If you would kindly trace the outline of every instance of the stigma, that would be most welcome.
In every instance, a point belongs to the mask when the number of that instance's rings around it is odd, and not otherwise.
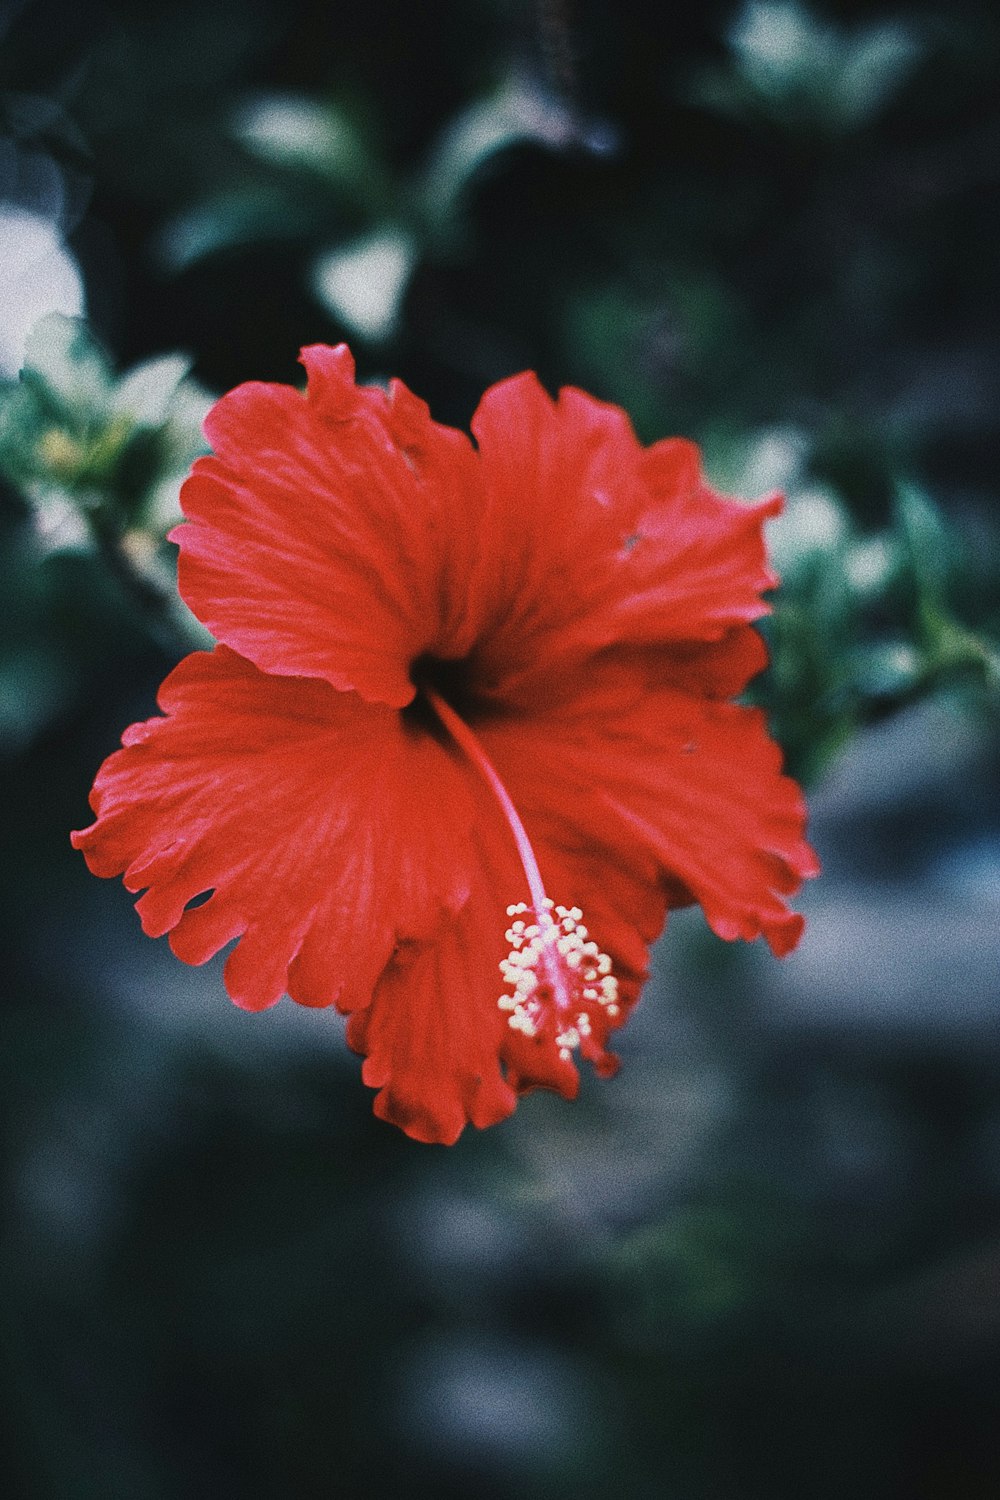
[[[608,955],[600,951],[581,921],[583,914],[579,907],[567,908],[546,897],[533,908],[524,903],[508,906],[507,915],[513,919],[505,935],[512,949],[498,967],[510,992],[501,995],[497,1003],[501,1011],[508,1012],[508,1026],[527,1037],[552,1041],[561,1061],[569,1062],[575,1049],[592,1059],[604,1050],[593,1035],[597,1019],[601,1036],[619,1014],[618,984]]]

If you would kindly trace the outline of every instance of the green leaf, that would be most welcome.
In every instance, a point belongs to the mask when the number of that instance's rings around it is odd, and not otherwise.
[[[322,256],[314,264],[312,280],[315,293],[335,317],[353,333],[372,342],[379,342],[391,337],[397,329],[404,295],[417,260],[417,250],[413,237],[396,226],[388,225],[372,234]]]
[[[880,642],[859,651],[854,677],[858,689],[868,699],[887,700],[908,698],[921,679],[923,666],[920,652],[911,641],[901,640]]]
[[[706,69],[694,86],[697,101],[732,114],[762,114],[785,126],[816,126],[832,133],[858,130],[876,117],[900,87],[924,49],[913,28],[900,21],[884,21],[849,29],[822,22],[805,6],[792,0],[751,0],[743,8],[729,31],[730,69]]]
[[[111,402],[111,411],[128,419],[137,427],[158,427],[166,421],[179,385],[190,369],[191,360],[183,355],[173,354],[148,360],[134,367],[115,386]]]
[[[459,113],[439,137],[426,172],[421,199],[432,225],[443,225],[455,216],[465,189],[476,172],[493,156],[519,143],[532,142],[555,150],[579,143],[579,123],[563,102],[526,78],[511,73],[493,93],[474,101]]]
[[[302,95],[286,94],[262,94],[247,100],[233,115],[231,132],[242,146],[260,160],[283,168],[310,172],[341,185],[356,186],[361,176],[368,176],[373,165],[371,144],[348,113],[335,105]]]
[[[156,253],[169,271],[180,272],[214,254],[259,242],[293,240],[314,231],[318,217],[313,203],[289,187],[255,184],[225,190],[195,204],[168,222],[157,238]]]
[[[843,578],[842,556],[849,538],[850,520],[840,498],[828,487],[817,486],[795,490],[787,497],[785,510],[770,526],[768,535],[771,555],[787,586],[804,569],[836,560],[838,574]]]
[[[36,324],[27,340],[23,376],[26,382],[51,400],[56,411],[65,419],[84,426],[106,406],[111,393],[112,377],[108,361],[84,320],[53,313],[43,318]]]
[[[955,545],[952,535],[936,506],[922,490],[910,483],[898,483],[894,505],[895,519],[907,552],[907,559],[924,607],[942,607],[954,557]]]

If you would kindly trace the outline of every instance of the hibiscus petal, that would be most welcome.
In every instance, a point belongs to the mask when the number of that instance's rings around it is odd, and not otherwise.
[[[648,499],[640,477],[642,450],[623,411],[568,387],[555,403],[530,373],[494,385],[487,391],[472,421],[482,467],[483,511],[476,528],[475,550],[466,560],[471,592],[482,604],[481,638],[476,653],[477,682],[484,694],[501,693],[505,702],[525,701],[541,669],[547,668],[549,680],[617,636],[607,610],[608,593],[628,586],[620,565],[621,548]]]
[[[497,1123],[513,1112],[517,1095],[501,1069],[500,1058],[508,1030],[497,1003],[500,990],[496,956],[502,941],[502,913],[482,889],[442,930],[433,945],[403,951],[384,973],[370,1006],[351,1015],[347,1034],[349,1045],[367,1056],[362,1071],[363,1082],[379,1090],[373,1107],[378,1117],[396,1125],[416,1140],[452,1145],[468,1122],[481,1129]]]
[[[750,626],[732,628],[716,641],[672,644],[666,649],[649,646],[643,653],[634,649],[626,653],[636,663],[643,662],[646,667],[645,682],[649,685],[669,686],[696,696],[728,699],[742,693],[751,679],[766,667],[769,659],[767,648],[759,632]]]
[[[197,461],[180,497],[187,520],[171,534],[180,546],[179,587],[185,601],[215,636],[269,673],[320,678],[371,700],[401,707],[413,699],[410,663],[425,651],[439,649],[443,630],[441,580],[446,537],[444,504],[468,511],[475,456],[467,437],[432,422],[426,407],[396,382],[389,393],[355,385],[353,360],[344,346],[304,349],[309,384],[305,397],[290,386],[256,383],[241,385],[216,403],[204,425],[215,455]]]
[[[569,387],[554,402],[530,374],[494,385],[485,395],[472,422],[482,463],[483,512],[476,531],[478,553],[465,559],[473,597],[479,600],[485,636],[475,650],[476,679],[485,696],[521,709],[552,698],[573,671],[591,654],[611,647],[652,645],[666,655],[675,649],[680,675],[696,648],[725,640],[769,610],[760,593],[777,582],[767,566],[762,523],[781,509],[778,496],[751,507],[716,495],[703,480],[696,446],[677,438],[643,449],[623,411]],[[761,667],[760,646],[741,634],[742,655],[753,652],[757,665],[745,664],[743,681]]]
[[[489,820],[489,803],[484,803],[478,827],[477,876],[468,903],[443,925],[433,945],[412,945],[400,950],[379,981],[371,1004],[350,1015],[347,1042],[367,1058],[361,1074],[365,1083],[378,1090],[374,1113],[420,1141],[452,1144],[468,1123],[483,1129],[510,1115],[519,1095],[542,1086],[574,1099],[579,1089],[578,1057],[585,1056],[603,1077],[617,1072],[618,1059],[604,1048],[610,1032],[624,1023],[646,975],[646,946],[662,924],[665,904],[661,893],[592,862],[547,858],[552,887],[575,901],[587,900],[601,932],[609,933],[621,985],[618,1015],[594,1017],[593,1033],[582,1042],[579,1055],[562,1054],[548,1037],[528,1037],[511,1027],[509,1013],[500,1009],[499,960],[510,952],[504,933],[509,921],[502,900],[527,897],[523,875],[504,824]],[[638,966],[633,970],[620,958],[623,952]],[[643,926],[645,942],[636,933],[636,922]]]
[[[664,907],[699,902],[713,931],[727,939],[764,936],[777,956],[789,952],[802,932],[803,918],[787,909],[786,898],[819,869],[815,856],[804,837],[805,805],[797,784],[781,773],[781,754],[760,711],[661,688],[640,699],[628,698],[612,713],[607,697],[595,697],[601,725],[588,727],[579,710],[588,699],[583,691],[572,715],[555,706],[550,714],[481,726],[481,739],[516,803],[537,850],[593,868],[612,868],[660,888]],[[613,953],[621,931],[602,932],[590,921],[597,937]],[[628,929],[633,914],[625,909],[618,925]]]
[[[748,624],[770,610],[760,593],[775,586],[778,580],[768,566],[762,524],[781,512],[783,501],[778,494],[752,505],[718,496],[703,480],[697,445],[676,437],[659,442],[643,453],[643,476],[652,502],[638,520],[629,556],[630,588],[618,600],[614,611],[624,638],[630,642],[715,641],[736,626]]]
[[[132,727],[98,774],[91,800],[98,820],[72,837],[97,875],[121,874],[132,891],[148,887],[137,906],[149,934],[171,933],[173,950],[187,963],[202,963],[235,936],[241,939],[227,959],[224,979],[233,1001],[253,1011],[274,1003],[286,989],[305,1005],[364,1006],[399,941],[426,941],[468,898],[471,875],[462,832],[476,821],[467,768],[430,734],[412,732],[398,713],[312,679],[267,676],[226,647],[187,657],[164,682],[158,701],[165,716]],[[202,905],[188,905],[207,891],[212,893]]]

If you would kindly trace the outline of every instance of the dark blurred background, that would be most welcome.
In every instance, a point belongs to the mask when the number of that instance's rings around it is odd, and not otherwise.
[[[1000,13],[992,3],[716,3],[338,0],[5,0],[0,9],[0,738],[3,757],[3,1237],[0,1246],[0,1493],[18,1500],[197,1500],[267,1496],[729,1500],[993,1500],[1000,1491],[1000,1038],[997,1027],[1000,870],[997,199],[1000,152]],[[127,892],[91,878],[68,844],[98,764],[198,632],[168,594],[172,551],[163,541],[210,396],[249,377],[297,380],[300,344],[349,339],[365,380],[400,374],[443,420],[466,423],[485,384],[525,367],[625,405],[645,440],[678,431],[699,439],[717,485],[751,496],[781,486],[790,503],[771,540],[786,582],[769,628],[774,665],[756,690],[810,795],[824,875],[805,896],[810,928],[787,962],[713,940],[696,912],[673,919],[613,1084],[586,1081],[577,1104],[532,1095],[504,1126],[448,1149],[417,1146],[375,1119],[337,1018],[282,1005],[253,1019],[225,1000],[218,963],[190,971],[141,935]]]

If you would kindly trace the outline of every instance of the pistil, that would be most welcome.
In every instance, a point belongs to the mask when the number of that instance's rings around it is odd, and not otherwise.
[[[536,912],[541,912],[545,905],[547,897],[532,846],[514,804],[498,774],[473,733],[463,720],[435,690],[424,685],[422,692],[442,723],[488,784],[499,802],[516,844]]]
[[[507,915],[513,919],[505,935],[512,949],[499,968],[511,993],[499,996],[498,1007],[507,1014],[510,1028],[528,1038],[552,1041],[562,1062],[568,1062],[577,1047],[596,1064],[606,1057],[602,1039],[619,1014],[617,981],[611,972],[611,961],[590,938],[579,907],[556,906],[547,895],[531,842],[509,793],[474,733],[440,694],[424,685],[423,694],[457,745],[462,749],[496,797],[516,844],[532,901],[508,906]]]

